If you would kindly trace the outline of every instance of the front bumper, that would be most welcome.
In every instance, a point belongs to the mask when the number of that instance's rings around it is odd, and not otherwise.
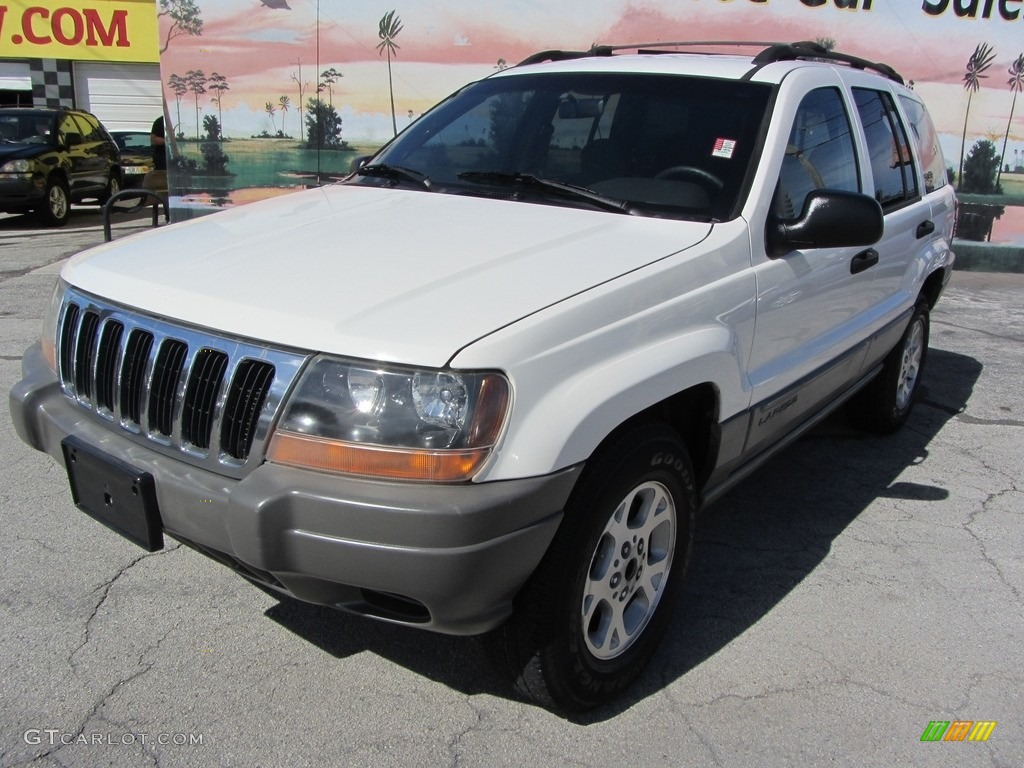
[[[392,483],[331,475],[265,463],[240,480],[189,465],[132,442],[99,423],[66,396],[35,345],[23,359],[23,378],[10,393],[10,407],[16,431],[25,442],[64,464],[61,441],[72,434],[93,448],[153,476],[163,531],[230,566],[246,577],[299,599],[452,634],[476,634],[498,626],[510,613],[513,598],[542,558],[560,522],[563,508],[580,470],[578,466],[548,476],[490,483],[451,485]]]
[[[45,201],[45,180],[37,174],[0,174],[0,211],[20,211],[34,208]]]

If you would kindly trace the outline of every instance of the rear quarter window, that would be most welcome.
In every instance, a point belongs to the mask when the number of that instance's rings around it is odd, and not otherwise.
[[[930,193],[948,184],[948,178],[945,163],[937,134],[930,116],[922,103],[906,95],[900,95],[900,102],[908,118],[912,136],[920,157],[924,180],[925,192]]]

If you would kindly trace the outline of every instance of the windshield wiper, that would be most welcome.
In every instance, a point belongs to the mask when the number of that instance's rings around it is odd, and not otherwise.
[[[355,171],[356,175],[365,176],[381,177],[390,179],[410,181],[417,184],[428,191],[432,191],[432,182],[426,175],[412,169],[379,163],[364,166]]]
[[[524,173],[493,171],[468,171],[457,174],[458,178],[472,183],[510,185],[533,188],[562,195],[577,200],[589,202],[608,210],[631,215],[635,213],[627,201],[611,198],[586,188]]]

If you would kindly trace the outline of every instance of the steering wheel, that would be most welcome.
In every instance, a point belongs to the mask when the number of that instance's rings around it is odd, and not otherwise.
[[[726,184],[717,176],[699,167],[686,165],[679,165],[666,168],[655,175],[654,179],[664,179],[674,177],[690,177],[704,183],[716,191],[722,190]]]

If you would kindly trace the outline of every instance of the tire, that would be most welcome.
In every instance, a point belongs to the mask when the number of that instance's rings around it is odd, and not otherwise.
[[[891,350],[884,360],[881,372],[851,400],[848,412],[855,427],[877,434],[890,434],[901,428],[908,418],[919,395],[927,356],[930,323],[928,303],[921,298],[914,310],[907,328],[899,343]]]
[[[108,200],[122,190],[120,176],[116,170],[112,170],[105,189],[98,199],[100,206],[105,205]]]
[[[70,197],[66,183],[58,177],[51,177],[47,181],[43,203],[36,209],[36,213],[42,224],[46,226],[57,227],[65,225],[70,218]]]
[[[661,424],[647,424],[628,429],[589,462],[566,507],[564,519],[543,561],[517,597],[512,618],[497,633],[498,644],[518,692],[551,709],[575,714],[607,702],[630,685],[648,662],[666,630],[689,560],[696,503],[694,475],[688,453],[675,432]]]

